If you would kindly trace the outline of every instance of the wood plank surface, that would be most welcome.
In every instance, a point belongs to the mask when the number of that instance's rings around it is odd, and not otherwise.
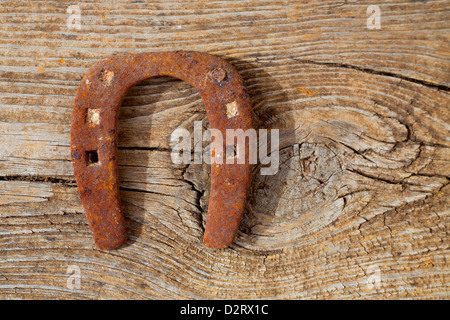
[[[174,0],[162,1],[14,1],[0,2],[0,299],[265,299],[449,299],[449,237],[450,111],[449,107],[450,1],[292,1],[261,0],[239,1]],[[97,60],[118,54],[183,49],[217,54],[234,65],[242,75],[251,95],[258,128],[280,129],[280,164],[278,174],[261,176],[259,163],[255,168],[246,211],[238,234],[231,248],[215,251],[204,248],[202,241],[208,203],[210,181],[208,164],[175,165],[170,158],[170,134],[177,128],[193,129],[194,121],[203,121],[205,129],[209,126],[201,99],[194,88],[169,76],[145,80],[130,90],[122,105],[119,118],[119,165],[122,203],[127,223],[129,241],[117,251],[99,251],[94,245],[76,187],[70,156],[70,119],[76,88],[88,68]],[[368,6],[380,6],[380,29],[367,28]],[[70,29],[67,24],[72,4],[80,7],[80,29]],[[79,286],[71,286],[73,265],[80,271]]]

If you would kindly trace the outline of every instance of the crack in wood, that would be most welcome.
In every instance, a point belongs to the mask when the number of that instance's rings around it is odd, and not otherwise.
[[[7,175],[5,176],[0,176],[0,181],[16,181],[37,182],[52,183],[65,185],[66,186],[72,187],[76,186],[76,182],[75,179],[58,178],[49,176],[27,175]]]
[[[307,59],[302,59],[293,57],[293,60],[306,64],[312,64],[316,65],[332,67],[349,69],[356,70],[361,72],[395,78],[418,84],[431,88],[433,88],[447,92],[450,92],[450,87],[441,84],[437,84],[426,80],[414,78],[386,71],[372,69],[370,68],[342,63],[331,62],[323,61],[318,61]]]

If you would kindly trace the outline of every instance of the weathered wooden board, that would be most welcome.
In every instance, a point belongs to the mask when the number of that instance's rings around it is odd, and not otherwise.
[[[87,299],[193,299],[276,298],[280,299],[379,298],[449,299],[449,235],[450,113],[449,109],[450,9],[449,1],[242,1],[1,1],[0,14],[0,299],[28,298]],[[170,133],[177,128],[192,130],[194,121],[202,120],[209,127],[199,94],[185,82],[165,77],[150,79],[131,89],[122,106],[119,123],[119,162],[123,204],[129,235],[128,243],[118,250],[106,252],[95,249],[74,180],[69,151],[70,118],[75,91],[84,73],[96,60],[116,54],[181,49],[202,51],[219,55],[233,64],[244,77],[252,98],[259,127],[280,129],[280,166],[277,175],[261,176],[256,165],[247,210],[233,247],[218,251],[207,250],[201,243],[209,196],[209,165],[174,165],[170,158]],[[376,4],[381,10],[381,29],[367,29],[367,6]],[[81,11],[81,29],[69,30],[67,7],[77,4]],[[73,265],[80,270],[80,288],[71,286]]]

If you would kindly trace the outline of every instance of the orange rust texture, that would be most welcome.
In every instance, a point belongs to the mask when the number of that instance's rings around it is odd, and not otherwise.
[[[127,90],[138,82],[148,78],[164,75],[171,76],[185,81],[197,89],[204,103],[211,128],[220,130],[225,138],[227,129],[241,129],[245,131],[253,127],[252,109],[250,99],[241,77],[231,65],[219,57],[203,53],[184,51],[144,53],[125,56],[117,56],[97,62],[88,71],[81,81],[76,95],[72,117],[71,138],[71,152],[75,176],[82,203],[97,246],[101,249],[115,249],[126,241],[126,229],[120,202],[117,156],[117,126],[119,109]],[[238,229],[243,213],[251,177],[252,165],[248,163],[248,148],[246,148],[246,164],[226,164],[225,152],[221,155],[223,164],[211,164],[211,188],[207,222],[203,241],[207,247],[218,249],[227,247],[231,244]],[[95,109],[96,119],[92,122],[89,109]],[[227,113],[226,105],[233,105],[233,114]],[[222,149],[226,151],[226,140]]]

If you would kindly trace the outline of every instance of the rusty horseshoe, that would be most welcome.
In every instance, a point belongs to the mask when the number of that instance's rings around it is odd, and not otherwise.
[[[253,128],[253,116],[250,98],[241,77],[232,65],[220,58],[209,54],[188,51],[142,53],[108,58],[95,63],[82,79],[77,91],[71,121],[71,153],[75,177],[82,204],[90,226],[97,248],[104,250],[117,248],[127,240],[125,221],[120,204],[117,152],[117,128],[119,109],[127,90],[140,81],[157,76],[170,76],[183,80],[197,89],[203,101],[211,128],[219,129],[225,138],[227,128],[244,131]],[[217,160],[211,163],[211,190],[203,243],[208,247],[216,249],[228,247],[232,242],[237,232],[243,213],[252,173],[252,166],[248,161],[248,147],[245,151],[246,160],[244,164],[227,163],[225,152],[211,156]],[[223,141],[224,150],[230,146],[228,141]]]

